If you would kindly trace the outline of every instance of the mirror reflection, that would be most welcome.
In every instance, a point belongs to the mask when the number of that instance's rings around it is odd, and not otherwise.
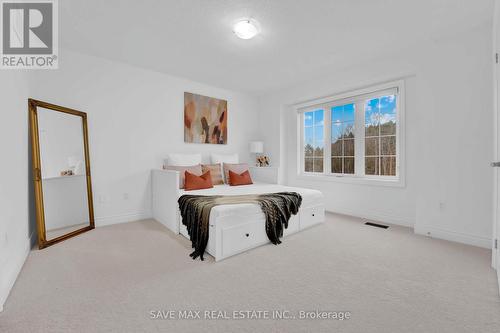
[[[89,225],[89,209],[87,195],[83,125],[83,118],[79,116],[38,107],[38,130],[40,153],[42,190],[43,194],[43,202],[46,237],[47,241],[80,229]]]

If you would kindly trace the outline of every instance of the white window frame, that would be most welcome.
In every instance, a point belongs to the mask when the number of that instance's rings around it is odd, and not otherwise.
[[[346,183],[401,187],[405,187],[405,87],[404,80],[397,80],[326,97],[294,105],[297,115],[297,177],[305,180],[332,181]],[[389,93],[392,90],[397,92],[396,105],[396,176],[370,175],[364,175],[365,165],[365,114],[364,105],[362,101]],[[331,107],[353,103],[355,100],[355,174],[334,174],[330,172],[331,168]],[[304,139],[304,113],[324,109],[324,161],[323,173],[313,172],[305,172],[305,162],[303,145]]]

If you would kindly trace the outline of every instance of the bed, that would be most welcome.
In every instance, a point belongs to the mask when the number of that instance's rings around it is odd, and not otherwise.
[[[218,185],[209,189],[190,191],[179,190],[179,182],[178,171],[162,170],[152,170],[153,218],[161,223],[176,234],[180,234],[189,239],[189,236],[185,227],[182,223],[177,204],[178,199],[182,194],[205,195],[234,195],[257,194],[283,192],[290,191],[299,193],[302,197],[302,204],[298,214],[291,217],[288,227],[284,233],[284,238],[290,235],[320,223],[324,222],[324,205],[322,192],[316,190],[279,185],[275,183],[269,183],[269,177],[263,177],[268,182],[261,182],[258,172],[251,172],[255,184],[238,186]],[[258,204],[236,204],[234,205],[221,205],[213,208],[210,215],[209,239],[206,251],[218,261],[261,245],[270,243],[265,231],[265,218]]]

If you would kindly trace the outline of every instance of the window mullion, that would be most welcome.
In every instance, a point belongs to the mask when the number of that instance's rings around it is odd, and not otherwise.
[[[299,119],[300,123],[299,127],[300,135],[300,144],[301,146],[299,152],[300,150],[300,161],[299,163],[301,172],[305,172],[305,125],[304,127],[305,121],[305,113],[301,113]]]
[[[365,163],[364,158],[365,145],[364,134],[364,110],[362,100],[355,103],[355,156],[355,176],[364,176]]]
[[[316,142],[316,133],[315,116],[313,112],[312,132],[312,144],[313,148],[312,157],[312,172],[315,172],[315,168]]]
[[[331,168],[331,126],[332,128],[331,119],[331,106],[325,106],[324,111],[324,159],[323,163],[324,167],[324,174],[330,174],[332,169]]]
[[[378,174],[380,177],[381,173],[381,165],[382,167],[381,160],[381,140],[380,136],[381,132],[381,114],[380,110],[381,102],[379,98],[378,107],[378,130]]]

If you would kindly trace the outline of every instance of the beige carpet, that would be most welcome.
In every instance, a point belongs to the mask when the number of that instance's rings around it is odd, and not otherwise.
[[[279,246],[267,245],[216,263],[208,256],[204,262],[190,260],[190,243],[180,236],[175,236],[155,221],[143,221],[100,228],[47,249],[31,252],[0,317],[0,332],[305,332],[500,332],[500,303],[494,271],[490,267],[490,251],[414,235],[408,228],[395,227],[385,230],[366,226],[358,219],[329,214],[326,223],[289,237]],[[221,310],[230,313],[234,310],[288,310],[295,314],[302,310],[351,311],[351,320],[206,320],[150,319],[151,310]]]

